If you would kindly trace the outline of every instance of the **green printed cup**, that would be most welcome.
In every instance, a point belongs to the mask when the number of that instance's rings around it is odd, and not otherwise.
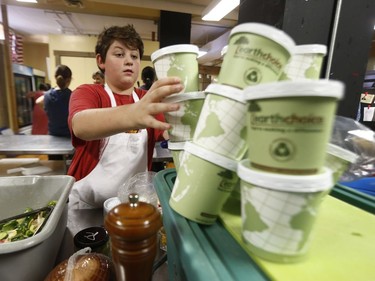
[[[171,152],[173,160],[175,167],[177,173],[179,169],[179,168],[183,155],[186,142],[175,142],[169,141],[168,144],[168,148]]]
[[[342,98],[344,93],[344,86],[341,82],[329,80],[306,80],[304,81],[284,81],[251,87],[247,87],[243,92],[248,105],[247,114],[247,131],[248,157],[253,167],[278,173],[295,174],[315,174],[324,166],[326,154],[326,148],[331,136],[338,100]]]
[[[194,134],[203,104],[204,104],[205,94],[204,92],[191,92],[187,93],[181,93],[170,96],[164,99],[164,103],[177,103],[181,105],[178,111],[168,112],[164,113],[165,118],[168,123],[172,125],[172,128],[168,131],[170,140],[174,142],[188,141],[192,139]]]
[[[246,139],[246,117],[247,107],[243,97],[242,91],[234,87],[220,84],[210,84],[205,91],[207,95],[202,108],[201,113],[195,131],[192,142],[206,149],[229,158],[237,160],[242,159],[247,150]]]
[[[359,156],[354,153],[350,151],[333,144],[329,143],[327,148],[327,152],[325,161],[325,165],[328,167],[333,170],[333,177],[334,183],[337,183],[343,174],[347,171],[351,164],[356,163],[357,159],[358,161]]]
[[[156,51],[151,54],[151,59],[153,63],[157,77],[159,79],[167,77],[174,76],[180,77],[184,85],[184,89],[180,93],[187,92],[194,92],[199,90],[199,68],[197,58],[199,49],[196,45],[186,44],[180,44],[178,45],[174,45],[162,48]]]
[[[184,217],[197,223],[209,225],[215,223],[224,204],[230,195],[239,179],[236,173],[237,167],[237,162],[204,149],[191,143],[186,142],[185,149],[170,199],[169,203],[172,209]]]
[[[285,175],[265,172],[253,169],[250,165],[249,160],[242,160],[238,166],[238,174],[240,178],[241,190],[241,202],[242,236],[249,250],[255,255],[266,260],[278,263],[292,263],[307,259],[311,240],[313,236],[315,222],[319,213],[319,207],[328,190],[333,186],[331,171],[327,168],[322,169],[321,173],[314,175]]]
[[[327,52],[327,47],[324,45],[314,44],[309,45],[301,45],[295,46],[291,59],[285,67],[282,75],[279,80],[297,80],[312,79],[316,80],[320,78],[321,70],[324,58]]]
[[[277,81],[281,75],[284,68],[291,56],[292,51],[295,45],[294,41],[284,32],[271,26],[259,23],[244,23],[233,28],[230,34],[227,52],[224,57],[220,72],[218,78],[219,83],[233,86],[242,89],[248,86],[258,85],[258,84]]]

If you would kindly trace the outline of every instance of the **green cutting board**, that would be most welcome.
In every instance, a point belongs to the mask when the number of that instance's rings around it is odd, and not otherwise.
[[[318,216],[312,238],[309,254],[306,260],[298,263],[286,264],[280,264],[267,261],[254,256],[243,241],[241,235],[241,222],[239,200],[234,199],[230,199],[224,207],[220,217],[224,226],[228,231],[241,246],[255,261],[271,279],[279,281],[337,281],[375,281],[375,215],[365,211],[331,196],[327,196],[322,203],[319,215]]]

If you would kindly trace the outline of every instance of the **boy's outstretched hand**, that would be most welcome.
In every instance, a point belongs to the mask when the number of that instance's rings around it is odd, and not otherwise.
[[[171,125],[167,123],[155,119],[154,115],[161,113],[175,111],[179,109],[179,104],[166,103],[162,101],[166,97],[179,92],[183,89],[183,85],[180,78],[176,77],[166,77],[168,78],[163,78],[154,82],[152,86],[148,91],[146,95],[138,102],[133,105],[132,111],[134,110],[134,117],[135,122],[140,121],[134,126],[141,128],[149,127],[162,130],[166,130],[170,129]]]

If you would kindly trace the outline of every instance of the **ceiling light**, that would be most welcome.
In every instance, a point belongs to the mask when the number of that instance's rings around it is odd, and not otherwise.
[[[37,0],[17,0],[17,2],[34,3],[38,3]]]
[[[218,21],[220,20],[234,9],[240,4],[240,0],[213,0],[215,1],[211,2],[209,6],[203,11],[203,15],[202,20],[209,21]]]

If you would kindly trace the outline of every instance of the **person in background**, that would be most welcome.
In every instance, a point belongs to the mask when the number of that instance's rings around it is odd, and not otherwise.
[[[43,96],[45,92],[49,90],[48,85],[44,83],[40,83],[38,89],[38,91],[34,91],[30,92],[26,95],[26,97],[32,99],[33,103],[32,123],[32,127],[31,134],[34,135],[44,135],[48,134],[48,118],[45,112],[41,107],[36,104],[36,100],[41,96]]]
[[[69,105],[70,97],[72,92],[69,88],[72,78],[72,71],[68,66],[64,65],[58,65],[55,72],[55,76],[57,87],[51,89],[42,96],[37,99],[36,103],[43,107],[48,117],[48,134],[55,136],[71,138],[70,131],[68,125]]]
[[[97,71],[92,74],[93,83],[96,84],[104,85],[105,83],[104,75],[101,71]]]
[[[172,77],[161,79],[155,82],[148,92],[134,87],[140,71],[140,63],[144,50],[143,41],[132,25],[125,26],[113,26],[106,29],[99,35],[95,49],[97,65],[104,74],[106,83],[104,87],[96,84],[85,84],[78,87],[72,93],[68,120],[72,136],[72,143],[75,148],[75,152],[68,173],[76,179],[70,195],[69,203],[71,208],[102,208],[105,200],[117,195],[119,187],[128,179],[141,172],[145,172],[151,169],[152,159],[155,142],[163,139],[163,133],[171,127],[164,119],[163,113],[178,110],[179,104],[169,104],[161,102],[165,97],[178,92],[184,88],[179,77]]]
[[[144,83],[140,88],[145,90],[149,90],[156,78],[156,74],[154,68],[149,66],[145,66],[147,67],[143,68],[141,76],[143,83]]]

